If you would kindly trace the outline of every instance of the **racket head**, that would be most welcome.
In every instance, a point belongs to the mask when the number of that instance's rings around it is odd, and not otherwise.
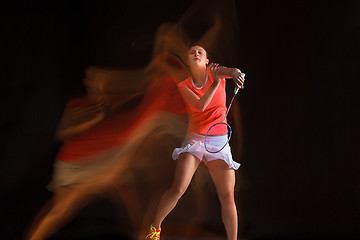
[[[220,122],[222,123],[217,123],[211,126],[208,130],[205,136],[204,145],[206,151],[210,153],[217,153],[224,149],[225,147],[229,142],[232,134],[232,130],[229,124],[228,124],[224,122]],[[213,136],[219,135],[219,132],[224,132],[224,128],[228,129],[227,130],[227,136],[222,139],[217,139],[216,142],[209,141],[212,135]]]

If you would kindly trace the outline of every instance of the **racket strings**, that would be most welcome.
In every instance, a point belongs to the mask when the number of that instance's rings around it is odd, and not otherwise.
[[[224,122],[220,122],[222,123],[217,123],[210,127],[205,137],[204,142],[204,146],[206,150],[210,153],[217,153],[224,149],[229,142],[232,134],[232,131],[231,126]],[[215,139],[215,140],[209,137],[217,136],[216,135],[219,131],[223,130],[224,127],[227,128],[227,136],[220,136]]]

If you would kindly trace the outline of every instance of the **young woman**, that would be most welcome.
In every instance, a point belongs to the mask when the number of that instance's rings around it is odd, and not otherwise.
[[[170,213],[186,190],[193,176],[201,161],[205,162],[216,188],[221,204],[221,212],[227,235],[227,239],[232,240],[237,239],[238,223],[237,211],[234,198],[235,174],[234,170],[238,169],[240,164],[234,161],[231,154],[229,144],[218,153],[210,153],[205,150],[204,143],[205,136],[209,127],[218,122],[222,122],[225,117],[226,113],[225,78],[232,78],[238,88],[244,88],[244,79],[240,70],[236,68],[228,68],[212,63],[209,66],[209,61],[206,50],[202,47],[196,45],[191,47],[188,52],[188,65],[191,76],[178,84],[179,90],[183,96],[187,104],[191,117],[186,139],[184,141],[181,148],[176,148],[173,153],[173,159],[178,161],[172,185],[162,196],[155,216],[146,239],[159,240],[160,238],[161,225],[165,217]],[[210,137],[212,143],[227,137],[227,129],[225,129]]]

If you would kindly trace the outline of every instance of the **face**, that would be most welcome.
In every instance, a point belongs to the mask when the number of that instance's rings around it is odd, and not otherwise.
[[[209,62],[209,58],[208,60],[207,55],[205,49],[199,46],[194,46],[190,48],[188,52],[188,59],[190,64],[205,65],[207,65]]]

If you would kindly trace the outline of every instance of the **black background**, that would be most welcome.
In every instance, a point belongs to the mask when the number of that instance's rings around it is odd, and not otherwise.
[[[239,66],[247,75],[246,88],[239,97],[244,135],[241,174],[243,181],[241,191],[240,216],[245,226],[247,238],[273,237],[334,238],[344,239],[357,236],[360,222],[359,207],[360,184],[359,179],[359,130],[357,117],[358,109],[358,89],[360,77],[359,45],[360,41],[360,3],[356,1],[280,1],[237,1],[235,5],[238,17],[239,39],[236,48]],[[193,1],[68,1],[24,1],[1,2],[1,84],[2,88],[1,141],[1,160],[0,239],[19,239],[30,220],[39,208],[51,195],[45,188],[51,177],[53,160],[59,145],[53,141],[53,135],[67,100],[82,91],[83,68],[90,65],[131,68],[143,67],[150,61],[155,30],[161,24],[168,21],[175,23],[191,5]]]

